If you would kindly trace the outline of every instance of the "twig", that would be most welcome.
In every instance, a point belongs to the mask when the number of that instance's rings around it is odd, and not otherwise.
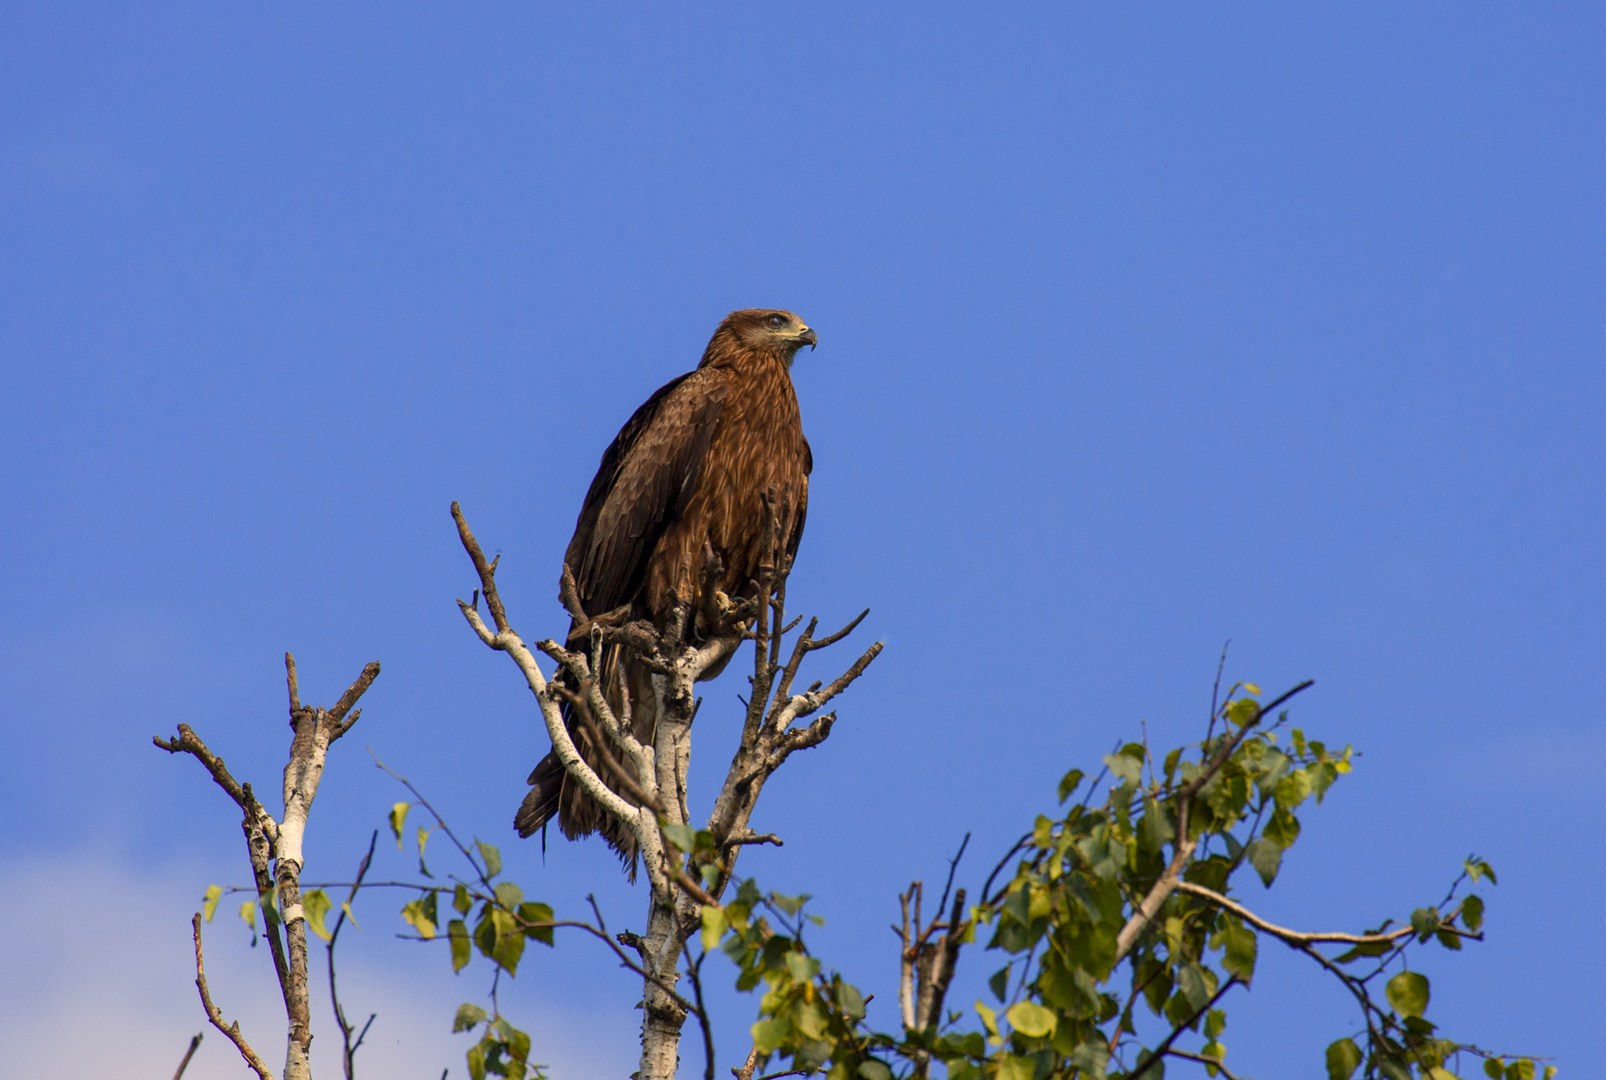
[[[1212,737],[1214,726],[1218,718],[1219,710],[1219,690],[1231,639],[1224,642],[1218,663],[1218,667],[1213,685],[1210,717],[1206,735],[1206,743]]]
[[[700,969],[702,961],[707,955],[706,951],[695,962],[690,954],[689,943],[683,943],[682,947],[685,956],[689,977],[692,983],[697,1008],[695,1012],[699,1021],[705,1049],[705,1080],[714,1080],[716,1068],[715,1052],[712,1031],[705,1004],[700,978]]]
[[[346,1080],[354,1080],[354,1063],[355,1055],[376,1015],[372,1014],[354,1043],[352,1039],[353,1027],[348,1023],[336,989],[335,947],[346,918],[346,910],[355,898],[370,866],[377,839],[377,830],[373,831],[368,851],[361,861],[355,880],[352,884],[346,901],[342,906],[326,947],[328,964],[330,994],[334,1013],[343,1038],[343,1064]]]
[[[453,501],[451,505],[451,513],[458,529],[460,540],[471,558],[480,578],[482,590],[494,622],[499,633],[506,632],[510,629],[505,610],[499,596],[494,579],[494,567],[486,562],[483,552],[468,525],[457,502]]]
[[[1149,1053],[1127,1076],[1127,1080],[1137,1080],[1168,1053],[1174,1040],[1185,1030],[1189,1029],[1202,1016],[1229,990],[1240,981],[1236,976],[1231,976],[1212,997],[1183,1023],[1176,1026],[1159,1046]]]
[[[1192,1052],[1171,1048],[1166,1050],[1166,1055],[1193,1061],[1212,1067],[1217,1070],[1228,1080],[1239,1080],[1236,1076],[1222,1064],[1221,1060]]]
[[[370,746],[368,750],[377,767],[407,788],[421,806],[431,814],[440,829],[467,860],[488,890],[493,888],[480,862],[457,837],[445,820],[421,792],[406,778],[392,770],[379,759]]]
[[[201,1042],[204,1032],[195,1035],[192,1039],[188,1049],[174,1075],[173,1080],[180,1080],[196,1050]]]
[[[263,1080],[273,1080],[273,1075],[267,1066],[251,1047],[240,1031],[238,1020],[231,1025],[225,1025],[222,1014],[211,998],[205,974],[201,938],[202,915],[196,912],[192,920],[192,926],[197,973],[196,984],[209,1021],[234,1044],[250,1068]]]
[[[726,849],[743,846],[768,844],[780,847],[784,846],[784,841],[774,834],[757,834],[749,831],[743,835],[728,837],[723,841],[721,846]]]
[[[968,845],[971,834],[967,831],[957,852],[949,861],[949,871],[941,898],[937,907],[939,916],[947,906],[947,901],[951,891],[957,867]],[[935,929],[936,925],[934,921],[932,928]]]
[[[1005,854],[996,865],[984,883],[982,893],[982,901],[984,905],[991,905],[996,899],[990,892],[992,884],[997,875],[1001,872],[1012,857],[1030,843],[1033,837],[1032,833],[1028,832],[1021,837]]]

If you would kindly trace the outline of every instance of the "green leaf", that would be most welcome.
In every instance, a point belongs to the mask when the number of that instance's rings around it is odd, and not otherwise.
[[[241,906],[239,913],[243,921],[255,932],[255,920],[256,902],[253,900],[247,900]]]
[[[1049,1035],[1054,1031],[1056,1024],[1056,1016],[1051,1010],[1029,1001],[1020,1001],[1007,1011],[1006,1016],[1013,1028],[1018,1032],[1032,1038],[1041,1038]]]
[[[476,839],[475,844],[485,864],[487,878],[494,878],[500,874],[502,869],[502,862],[499,850]]]
[[[714,905],[704,905],[701,909],[702,933],[702,942],[705,950],[710,951],[718,947],[720,941],[729,925],[724,908]]]
[[[1204,1034],[1207,1039],[1215,1040],[1224,1030],[1226,1025],[1226,1016],[1223,1010],[1211,1009],[1207,1014],[1204,1027]]]
[[[425,902],[420,899],[415,899],[405,905],[401,912],[402,917],[417,930],[420,936],[426,940],[433,939],[437,932],[435,919],[425,914]],[[429,897],[433,898],[434,894],[430,892]]]
[[[1239,727],[1244,727],[1257,719],[1260,713],[1260,705],[1251,699],[1245,698],[1233,702],[1226,710],[1226,718]]]
[[[1106,1074],[1106,1064],[1109,1058],[1109,1050],[1104,1043],[1089,1040],[1080,1044],[1071,1055],[1072,1063],[1086,1080],[1103,1080]],[[1145,1073],[1144,1080],[1163,1080],[1163,1063],[1158,1061]]]
[[[488,1013],[482,1008],[472,1003],[464,1003],[458,1009],[454,1020],[453,1029],[454,1033],[470,1030],[488,1017]]]
[[[303,895],[303,907],[308,927],[321,939],[327,942],[332,940],[332,933],[325,927],[324,918],[333,906],[326,893],[320,889],[312,889]]]
[[[794,980],[799,983],[810,983],[819,970],[820,961],[801,952],[795,951],[789,951],[785,958],[785,967]]]
[[[1509,1080],[1534,1080],[1535,1071],[1535,1062],[1527,1058],[1521,1058],[1507,1064],[1505,1071],[1505,1077]]]
[[[1475,883],[1483,876],[1487,876],[1492,884],[1497,884],[1497,879],[1493,868],[1486,862],[1474,855],[1470,855],[1464,863],[1464,867],[1471,880]]]
[[[1275,843],[1262,839],[1257,839],[1245,847],[1245,854],[1248,861],[1260,877],[1265,887],[1269,888],[1278,873],[1282,856],[1282,848]]]
[[[775,893],[770,893],[769,901],[789,916],[796,916],[808,899],[808,895],[794,896],[787,896]]]
[[[512,882],[501,882],[495,886],[494,893],[499,905],[509,910],[516,910],[523,900],[522,890],[518,885]]]
[[[1480,896],[1474,895],[1469,895],[1463,900],[1461,908],[1461,920],[1466,929],[1475,933],[1481,929],[1484,912],[1484,903]]]
[[[452,906],[460,915],[466,915],[472,904],[468,889],[460,882],[455,888]]]
[[[1033,1080],[1035,1073],[1035,1060],[1031,1057],[1009,1054],[1004,1054],[998,1059],[994,1076],[999,1080]]]
[[[1503,1073],[1503,1069],[1500,1060],[1496,1058],[1485,1058],[1483,1066],[1485,1074],[1493,1080],[1501,1080]]]
[[[665,839],[673,846],[682,852],[687,853],[694,852],[696,845],[696,829],[689,825],[660,822],[660,829]]]
[[[1005,1001],[1007,996],[1007,988],[1010,971],[1010,966],[1006,965],[991,976],[988,981],[988,985],[996,998],[1001,1002]]]
[[[1168,784],[1174,775],[1179,761],[1183,752],[1183,748],[1179,747],[1169,752],[1165,758],[1164,767],[1164,771]]]
[[[1420,908],[1413,911],[1411,917],[1411,925],[1421,941],[1426,941],[1439,927],[1439,911],[1435,908]]]
[[[519,920],[523,924],[526,937],[542,942],[550,947],[554,945],[553,926],[534,925],[553,922],[553,910],[549,905],[537,902],[526,902],[518,905],[517,912]]]
[[[1381,956],[1389,952],[1394,946],[1387,941],[1376,941],[1357,945],[1344,953],[1334,958],[1335,963],[1349,963],[1361,958]]]
[[[835,991],[837,1007],[843,1016],[851,1020],[858,1020],[866,1015],[866,1005],[860,992],[852,985],[844,981],[838,984]]]
[[[1300,835],[1300,824],[1293,814],[1279,805],[1262,831],[1264,837],[1282,849],[1290,848]]]
[[[1083,771],[1076,769],[1072,769],[1064,775],[1059,784],[1058,793],[1059,802],[1063,803],[1075,790],[1084,778]]]
[[[1251,982],[1258,952],[1258,935],[1253,930],[1235,919],[1223,923],[1222,940],[1224,951],[1222,966],[1229,974],[1235,975],[1246,984]]]
[[[471,943],[465,923],[462,919],[452,919],[448,926],[448,934],[450,942],[451,959],[454,975],[469,963],[472,953]]]
[[[393,806],[389,816],[389,823],[397,842],[398,851],[403,850],[402,837],[405,820],[411,805],[409,802],[397,802]]]
[[[1143,802],[1142,835],[1150,848],[1158,850],[1173,839],[1174,830],[1171,822],[1153,797],[1146,797]]]
[[[1429,1002],[1429,980],[1419,972],[1405,971],[1394,976],[1386,986],[1386,995],[1389,1002],[1402,1017],[1420,1016],[1424,1014]]]
[[[1206,983],[1203,971],[1196,964],[1186,963],[1178,966],[1176,982],[1179,990],[1193,1010],[1203,1007],[1210,998],[1212,993]]]
[[[207,888],[204,896],[203,917],[206,922],[212,921],[215,910],[223,890],[220,886],[212,885]]]
[[[1351,1038],[1343,1038],[1332,1043],[1326,1050],[1326,1063],[1329,1080],[1349,1080],[1362,1061],[1362,1054],[1356,1043]]]
[[[1103,757],[1103,761],[1112,774],[1124,781],[1136,785],[1141,783],[1142,767],[1142,761],[1123,754],[1107,755]]]
[[[777,1017],[757,1022],[752,1025],[751,1032],[754,1045],[761,1054],[772,1052],[784,1045],[792,1030],[791,1021],[785,1017]]]
[[[886,1064],[878,1060],[870,1059],[860,1064],[857,1071],[857,1076],[864,1080],[892,1080],[892,1073]]]

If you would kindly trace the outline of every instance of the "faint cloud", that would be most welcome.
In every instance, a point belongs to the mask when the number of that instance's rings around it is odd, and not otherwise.
[[[184,1080],[237,1080],[246,1071],[232,1045],[206,1022],[195,990],[189,917],[199,906],[203,868],[177,863],[131,870],[103,853],[82,851],[10,866],[0,876],[0,906],[8,932],[0,941],[0,969],[8,974],[0,989],[0,1078],[20,1080],[59,1075],[171,1076],[195,1032],[206,1034]],[[359,1075],[436,1080],[446,1068],[453,1077],[463,1076],[467,1037],[450,1033],[450,1016],[467,988],[441,979],[415,980],[400,972],[354,961],[341,963],[342,996],[350,1015],[379,1015],[358,1057]],[[209,984],[219,1006],[277,1071],[284,1054],[284,1015],[266,948],[245,948],[248,933],[225,903],[204,930]],[[620,1039],[592,1039],[585,1018],[555,1003],[541,1003],[538,1009],[525,1007],[538,1061],[547,1063],[554,1078],[619,1073]],[[340,1076],[338,1033],[331,1022],[320,954],[314,959],[314,1075]]]

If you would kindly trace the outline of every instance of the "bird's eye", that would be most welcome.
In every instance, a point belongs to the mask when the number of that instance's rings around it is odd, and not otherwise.
[[[773,328],[780,328],[785,324],[785,320],[783,316],[779,315],[770,315],[767,320],[768,325]]]

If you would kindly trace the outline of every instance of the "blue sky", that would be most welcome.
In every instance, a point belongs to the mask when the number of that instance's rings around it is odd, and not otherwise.
[[[2,1075],[43,1076],[61,1059],[166,1076],[202,1020],[187,970],[187,921],[207,883],[244,880],[237,819],[196,765],[152,750],[148,738],[188,721],[243,775],[272,791],[285,754],[281,653],[297,653],[305,696],[328,702],[373,658],[386,665],[354,737],[336,747],[311,823],[309,876],[348,874],[397,792],[362,746],[421,784],[462,830],[498,843],[526,892],[573,913],[593,890],[615,927],[640,926],[644,903],[599,844],[521,845],[508,823],[546,739],[512,666],[474,640],[452,603],[474,586],[446,510],[455,498],[493,551],[515,626],[532,638],[562,629],[555,572],[600,451],[638,402],[694,363],[719,317],[738,306],[788,306],[821,333],[794,373],[817,468],[792,605],[830,624],[872,607],[863,634],[889,643],[825,747],[798,758],[768,787],[756,824],[788,842],[743,859],[767,886],[816,894],[820,951],[885,1006],[894,997],[896,891],[934,878],[968,829],[970,886],[1052,796],[1057,776],[1140,731],[1168,746],[1198,735],[1221,642],[1232,638],[1228,675],[1276,687],[1315,677],[1295,716],[1307,731],[1365,754],[1307,825],[1276,889],[1245,898],[1283,925],[1358,929],[1435,899],[1471,850],[1497,867],[1485,945],[1425,960],[1441,1025],[1494,1048],[1555,1055],[1565,1077],[1606,1069],[1592,1029],[1605,1007],[1592,904],[1605,885],[1602,709],[1606,224],[1605,17],[1592,5],[958,5],[12,5],[0,12],[0,572],[0,667],[15,737],[0,766],[0,937]],[[371,1075],[462,1075],[449,1014],[483,982],[391,937],[400,898],[373,896],[349,949],[351,1012],[377,1011]],[[637,1018],[631,981],[585,940],[529,960],[507,1002],[561,1077],[630,1071]],[[1351,1018],[1333,989],[1271,950],[1224,1036],[1233,1066],[1252,1076],[1312,1076]],[[216,995],[273,1059],[281,1051],[265,959],[236,921],[210,929]],[[693,779],[704,802],[735,738],[737,679],[708,688]],[[756,1002],[719,995],[722,1059],[735,1064]],[[187,1076],[238,1076],[239,1062],[211,1037]],[[954,1003],[973,1002],[995,964],[964,957]]]

